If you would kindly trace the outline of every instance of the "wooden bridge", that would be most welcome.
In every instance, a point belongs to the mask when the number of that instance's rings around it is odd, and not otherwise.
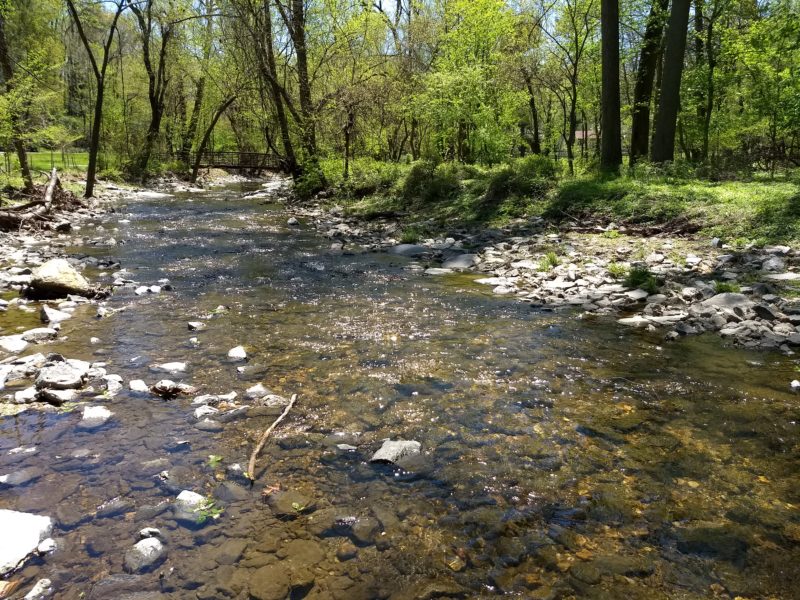
[[[284,166],[279,156],[268,153],[244,152],[223,152],[206,150],[200,155],[199,168],[216,168],[250,170],[265,170],[278,171],[283,170]],[[190,166],[194,166],[198,157],[197,153],[193,152],[188,155],[178,156]],[[176,156],[166,155],[155,155],[161,159],[175,160]]]

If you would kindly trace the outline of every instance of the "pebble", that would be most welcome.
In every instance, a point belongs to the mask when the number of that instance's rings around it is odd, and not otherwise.
[[[247,360],[247,354],[245,348],[242,346],[236,346],[228,351],[227,355],[229,359],[236,360]]]

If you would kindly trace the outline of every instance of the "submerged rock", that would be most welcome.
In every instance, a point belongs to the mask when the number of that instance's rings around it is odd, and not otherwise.
[[[44,578],[37,581],[33,588],[25,595],[23,600],[44,600],[51,597],[54,592],[51,579]]]
[[[139,541],[131,548],[126,553],[124,559],[124,567],[127,572],[132,573],[138,573],[147,571],[153,567],[164,558],[166,551],[161,541],[155,537],[149,537]]]
[[[196,525],[200,517],[200,512],[207,503],[206,498],[200,494],[189,490],[184,490],[177,496],[174,507],[174,516],[177,521]]]
[[[0,509],[0,529],[3,541],[0,545],[0,576],[4,576],[15,569],[32,553],[36,550],[40,543],[50,535],[53,523],[50,517],[42,516],[10,510]]]
[[[171,374],[175,374],[185,372],[187,368],[187,364],[184,362],[179,362],[170,362],[158,364],[155,364],[150,367],[152,371],[160,371],[165,372]]]
[[[88,372],[88,368],[83,368],[84,365],[80,363],[76,364],[64,361],[65,362],[56,362],[43,367],[40,371],[35,381],[36,388],[40,390],[45,389],[65,390],[68,389],[78,389],[82,387]]]
[[[430,249],[424,246],[413,244],[400,244],[389,249],[389,253],[407,257],[414,257],[430,251]]]
[[[150,391],[166,399],[173,398],[180,394],[187,394],[192,393],[197,390],[192,386],[164,379],[159,381],[150,387]]]
[[[30,283],[26,293],[29,297],[37,299],[48,299],[63,298],[70,294],[82,296],[89,296],[95,293],[88,281],[64,259],[59,258],[50,260],[35,269],[32,274]]]
[[[421,445],[418,441],[395,440],[385,440],[379,450],[374,453],[369,462],[378,463],[395,463],[403,458],[413,455],[419,454],[421,450]]]
[[[474,266],[478,261],[478,255],[474,254],[461,254],[445,261],[442,265],[443,268],[455,270],[465,270]]]
[[[82,418],[78,426],[80,429],[95,429],[105,424],[113,415],[113,413],[103,406],[92,406],[83,408]]]

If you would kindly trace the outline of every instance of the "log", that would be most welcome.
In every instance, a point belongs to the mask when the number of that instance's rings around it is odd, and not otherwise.
[[[48,220],[55,192],[60,185],[60,181],[57,173],[57,169],[53,168],[43,199],[34,201],[15,207],[10,207],[3,211],[0,211],[0,230],[8,231],[15,229],[19,229],[26,224],[31,222]]]
[[[60,182],[59,178],[57,174],[57,170],[54,166],[51,173],[50,179],[46,188],[45,193],[44,200],[45,212],[49,212],[53,200],[53,196],[56,188],[60,186]]]
[[[297,396],[295,393],[291,398],[289,403],[281,414],[265,431],[260,438],[249,459],[248,468],[246,475],[249,480],[250,478],[251,488],[255,481],[255,467],[257,458],[264,446],[269,436],[277,426],[288,414],[296,402]]]

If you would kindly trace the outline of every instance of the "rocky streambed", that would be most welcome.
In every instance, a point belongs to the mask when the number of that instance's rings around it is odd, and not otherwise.
[[[794,372],[792,333],[781,334],[780,324],[792,324],[790,298],[759,287],[766,274],[794,273],[792,250],[724,259],[726,248],[696,249],[682,241],[552,232],[533,222],[520,229],[401,245],[397,223],[361,224],[327,212],[285,208],[285,183],[279,180],[202,189],[171,186],[159,192],[119,190],[109,212],[80,215],[69,233],[17,237],[3,248],[0,371],[0,525],[16,532],[0,540],[1,598],[316,598],[629,597],[634,598],[793,597],[799,561],[797,397],[786,386]],[[785,354],[731,348],[715,336],[682,335],[721,315],[725,327],[768,327]],[[74,283],[90,285],[64,297],[42,300],[19,294],[51,259],[66,259]],[[665,283],[646,296],[614,279],[616,263],[646,263]],[[292,393],[299,400],[264,449],[250,486],[247,459],[260,433],[284,410]],[[730,261],[741,290],[712,294],[700,282],[734,280],[712,269]],[[640,328],[620,326],[616,319],[648,319]],[[782,261],[781,272],[765,270],[773,257]],[[688,314],[672,322],[658,319],[679,310]],[[740,341],[760,345],[767,335],[747,336]]]

